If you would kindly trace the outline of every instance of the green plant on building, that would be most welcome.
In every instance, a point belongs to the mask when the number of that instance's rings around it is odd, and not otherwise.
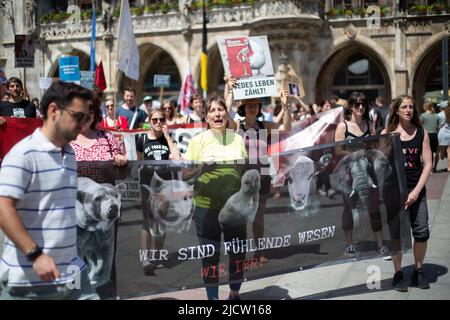
[[[442,14],[445,9],[445,8],[444,4],[440,3],[434,3],[428,7],[428,11],[431,13],[436,14]]]
[[[409,12],[414,15],[426,15],[428,10],[428,7],[425,5],[414,5],[410,7]]]

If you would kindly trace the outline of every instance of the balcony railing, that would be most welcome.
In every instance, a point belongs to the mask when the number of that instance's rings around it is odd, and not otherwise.
[[[364,19],[369,17],[373,14],[368,12],[368,7],[335,7],[328,11],[324,13],[328,20],[352,19]],[[436,16],[446,15],[450,14],[450,8],[443,4],[437,3],[428,6],[424,5],[416,5],[412,6],[404,12],[399,12],[396,14],[406,17]],[[381,18],[387,18],[392,17],[395,15],[393,7],[380,6],[380,14]]]
[[[289,18],[301,18],[311,20],[320,20],[323,15],[323,9],[316,0],[292,0],[288,1],[278,0],[261,0],[257,1],[245,0],[210,0],[208,7],[208,28],[212,29],[217,28],[225,29],[252,23],[256,21]],[[199,5],[200,1],[194,1],[194,6],[188,10],[176,7],[173,2],[164,2],[172,5],[165,7],[156,7],[132,8],[133,26],[135,34],[181,31],[188,29],[201,29],[202,20],[202,11]],[[68,15],[60,14],[54,18],[46,16],[40,18],[40,36],[48,40],[84,38],[90,37],[91,31],[91,14],[89,10],[82,14],[79,24],[71,24],[72,20],[66,20]],[[113,35],[117,34],[117,24],[120,12],[116,9],[113,14],[112,23],[110,31]],[[97,19],[97,36],[103,36],[107,31],[98,12]]]

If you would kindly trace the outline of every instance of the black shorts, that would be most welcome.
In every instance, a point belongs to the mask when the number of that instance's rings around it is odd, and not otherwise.
[[[435,153],[437,150],[439,144],[438,143],[438,133],[429,133],[430,144],[431,152]]]

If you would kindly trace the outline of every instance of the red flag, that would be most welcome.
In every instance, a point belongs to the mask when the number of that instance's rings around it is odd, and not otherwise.
[[[178,101],[178,103],[181,107],[181,113],[184,114],[189,114],[190,112],[189,108],[190,106],[190,100],[192,96],[196,93],[196,89],[195,88],[192,74],[190,70],[190,67],[188,67],[186,77],[181,89],[180,94]]]
[[[99,89],[99,90],[103,92],[107,87],[106,82],[106,80],[103,68],[102,61],[100,61],[100,63],[97,68],[95,72],[95,84]]]

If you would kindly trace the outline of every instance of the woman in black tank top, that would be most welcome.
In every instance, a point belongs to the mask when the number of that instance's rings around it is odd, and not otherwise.
[[[259,170],[263,167],[269,167],[270,165],[261,159],[261,152],[263,156],[268,161],[267,152],[268,143],[271,130],[278,130],[278,132],[291,131],[291,117],[288,108],[287,98],[288,94],[287,90],[281,91],[281,101],[284,112],[283,119],[283,124],[280,126],[272,122],[256,120],[262,115],[261,111],[262,105],[260,99],[247,99],[238,101],[238,106],[237,113],[245,119],[234,122],[234,129],[244,133],[244,141],[246,146],[249,159],[259,158],[256,165],[247,167],[250,169],[254,167]],[[264,216],[263,212],[265,208],[267,199],[270,193],[271,185],[271,177],[268,175],[261,175],[261,184],[259,202],[257,212],[254,219],[253,226],[253,235],[256,242],[264,236]],[[227,107],[231,108],[230,101],[233,98],[232,93],[236,82],[236,78],[230,77],[227,83],[228,92],[227,103]],[[262,252],[256,250],[255,256],[262,264],[269,261]]]
[[[348,106],[344,108],[344,121],[338,124],[335,134],[335,141],[353,140],[367,137],[374,134],[375,130],[371,126],[369,119],[368,101],[364,94],[359,92],[353,92],[348,99]],[[375,174],[369,165],[366,172],[360,174],[367,179],[371,178],[373,182],[372,186],[369,186],[368,190],[364,190],[365,195],[367,191],[367,206],[370,219],[371,227],[377,242],[377,246],[379,255],[383,255],[387,254],[388,250],[383,244],[381,215],[379,207],[379,193]],[[358,199],[358,192],[354,192],[347,194],[343,192],[344,211],[342,217],[342,226],[346,239],[347,244],[345,250],[344,255],[350,258],[356,257],[357,251],[353,241],[353,229],[354,221],[361,215],[356,206]],[[344,147],[336,147],[336,154],[343,157],[357,151],[366,149],[366,143],[353,143]],[[349,184],[352,185],[353,178],[349,172]]]
[[[428,216],[425,185],[432,171],[432,160],[431,151],[428,133],[422,128],[417,110],[414,105],[413,98],[407,95],[402,95],[395,99],[392,104],[387,127],[382,133],[395,132],[399,133],[402,146],[404,167],[406,176],[408,191],[408,195],[406,201],[397,206],[393,205],[385,200],[388,216],[388,224],[389,222],[389,216],[394,217],[403,213],[403,209],[408,209],[414,241],[413,249],[415,264],[415,268],[411,280],[412,285],[424,289],[429,288],[429,284],[423,272],[422,267],[427,247],[427,241],[429,237]],[[404,282],[401,266],[402,254],[392,256],[395,270],[393,282],[394,288],[399,291],[407,291],[407,287]],[[391,246],[401,252],[400,241],[400,233],[391,231]],[[391,223],[389,226],[391,230]]]

